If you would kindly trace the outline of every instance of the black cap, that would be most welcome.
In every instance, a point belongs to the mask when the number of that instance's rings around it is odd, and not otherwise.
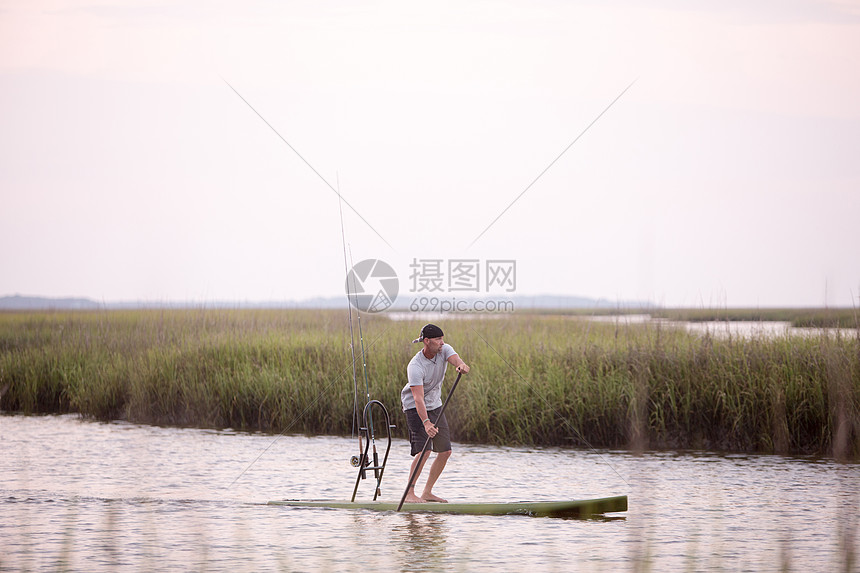
[[[423,341],[426,338],[436,338],[444,336],[443,332],[441,328],[433,324],[426,324],[421,330],[420,336],[416,339],[412,341],[414,343]]]

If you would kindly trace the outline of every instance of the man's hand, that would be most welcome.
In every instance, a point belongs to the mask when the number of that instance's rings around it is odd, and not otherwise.
[[[430,438],[434,437],[438,433],[438,429],[428,418],[424,422],[424,428]]]
[[[456,368],[457,373],[468,373],[470,369],[468,365],[464,363],[460,363]]]

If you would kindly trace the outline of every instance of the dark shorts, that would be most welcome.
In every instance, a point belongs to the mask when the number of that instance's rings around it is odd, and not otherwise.
[[[405,411],[407,419],[407,424],[409,431],[411,446],[411,455],[414,456],[421,452],[428,437],[422,420],[419,416],[416,409],[412,408]],[[446,417],[442,415],[441,420],[436,421],[442,409],[441,407],[436,409],[428,411],[428,417],[437,427],[439,431],[431,441],[432,452],[443,452],[451,450],[450,433]]]

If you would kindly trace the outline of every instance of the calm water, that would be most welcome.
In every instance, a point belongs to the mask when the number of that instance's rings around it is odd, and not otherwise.
[[[700,335],[708,334],[718,338],[773,338],[789,336],[818,337],[825,335],[840,335],[847,338],[858,337],[858,329],[842,328],[826,328],[794,327],[788,321],[703,321],[699,322],[677,321],[653,317],[648,314],[619,315],[569,316],[574,320],[585,320],[602,323],[610,323],[618,326],[637,325],[647,325],[654,327],[685,330],[690,333]],[[428,321],[459,320],[477,320],[502,319],[506,314],[474,313],[405,312],[388,312],[384,314],[393,321],[416,320]]]
[[[647,314],[635,315],[599,316],[588,317],[588,320],[619,325],[645,324],[655,327],[681,329],[691,333],[701,335],[708,334],[720,338],[738,337],[745,338],[772,338],[790,336],[819,337],[826,334],[833,336],[837,334],[849,338],[857,337],[858,333],[856,329],[842,328],[827,328],[793,327],[790,322],[784,321],[704,321],[698,322],[676,321],[653,317]]]
[[[703,570],[779,570],[784,562],[797,571],[845,570],[846,547],[857,553],[860,465],[789,457],[690,453],[649,453],[638,457],[624,452],[484,447],[455,444],[455,454],[437,489],[451,500],[505,500],[572,498],[628,494],[631,508],[621,519],[591,520],[380,513],[264,506],[267,500],[285,498],[349,498],[356,475],[348,460],[357,448],[355,440],[329,437],[281,437],[231,432],[83,422],[72,416],[50,417],[0,416],[0,570],[69,570],[354,571],[504,571],[530,568],[534,571]],[[395,440],[382,497],[397,500],[405,484],[408,461],[406,441]],[[371,484],[364,482],[358,496],[371,498]],[[229,485],[260,455],[259,459],[233,486]]]

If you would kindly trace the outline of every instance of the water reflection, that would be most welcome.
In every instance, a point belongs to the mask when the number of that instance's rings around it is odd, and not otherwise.
[[[402,542],[397,544],[397,551],[404,569],[413,570],[440,570],[446,560],[447,536],[447,529],[444,517],[432,514],[403,514],[398,516],[400,524],[394,526],[393,530]]]

